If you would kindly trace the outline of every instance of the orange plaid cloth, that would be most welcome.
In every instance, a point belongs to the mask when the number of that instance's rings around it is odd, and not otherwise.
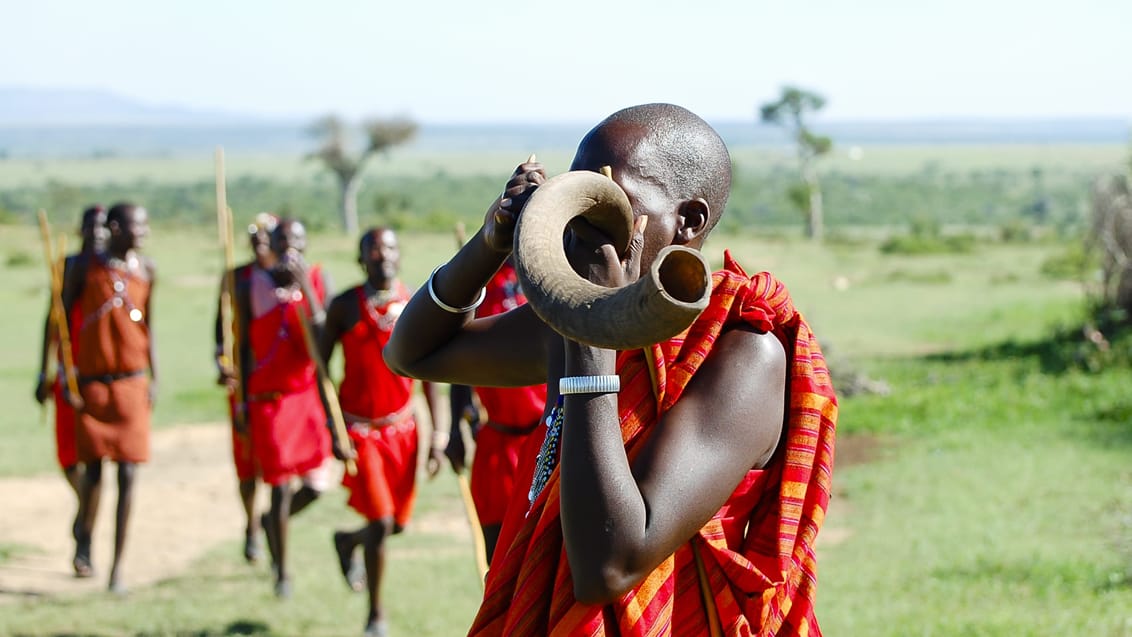
[[[724,329],[743,323],[776,335],[788,350],[790,395],[784,443],[766,469],[749,471],[720,511],[694,536],[633,589],[608,606],[583,605],[574,599],[569,565],[564,550],[559,513],[559,486],[557,469],[526,516],[509,516],[509,524],[518,521],[518,528],[504,529],[486,585],[485,597],[469,634],[474,636],[519,635],[651,637],[665,635],[821,635],[814,614],[816,583],[815,540],[829,501],[837,404],[826,365],[816,340],[782,284],[766,272],[750,277],[727,253],[724,269],[714,274],[710,306],[685,333],[644,351],[620,352],[617,362],[623,386],[618,398],[622,435],[631,460],[640,450],[653,425],[678,399]]]

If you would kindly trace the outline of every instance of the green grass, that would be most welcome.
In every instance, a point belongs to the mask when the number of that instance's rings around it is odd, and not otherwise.
[[[1084,318],[1081,286],[1041,276],[1041,263],[1065,249],[1056,243],[979,244],[971,255],[885,256],[871,238],[818,248],[800,240],[719,236],[705,250],[716,265],[727,245],[750,272],[768,268],[786,283],[833,359],[848,360],[891,385],[892,394],[843,400],[839,431],[844,454],[835,471],[835,495],[827,529],[845,529],[843,541],[819,546],[818,615],[826,634],[840,636],[927,635],[1132,635],[1132,369],[1117,366],[1093,374],[1072,366],[1072,331],[1054,331]],[[273,600],[266,568],[250,569],[240,562],[235,540],[202,559],[188,573],[118,601],[99,595],[28,602],[0,607],[0,634],[185,635],[350,635],[358,633],[365,610],[362,597],[347,593],[334,566],[329,529],[358,523],[335,491],[295,522],[296,596],[288,605]],[[158,226],[150,248],[163,276],[155,311],[163,374],[156,425],[222,419],[222,398],[212,383],[210,328],[218,260],[209,232]],[[0,228],[0,259],[6,284],[0,290],[0,349],[0,397],[8,407],[0,417],[0,475],[52,472],[51,440],[29,398],[44,300],[35,233],[29,227]],[[391,542],[386,599],[396,635],[462,635],[479,600],[467,537],[412,528]],[[415,286],[455,248],[450,235],[403,235],[404,279]],[[359,280],[352,239],[317,234],[311,240],[310,257],[325,264],[340,289]],[[455,480],[447,475],[419,489],[418,518],[460,515]],[[852,449],[871,448],[868,462],[852,464]]]

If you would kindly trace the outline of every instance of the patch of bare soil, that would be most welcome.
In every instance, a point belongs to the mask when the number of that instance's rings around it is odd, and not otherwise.
[[[217,543],[242,537],[243,524],[231,459],[229,430],[226,424],[177,427],[153,432],[151,462],[139,467],[127,545],[122,568],[126,586],[133,588],[148,585],[181,572]],[[86,593],[105,589],[112,555],[117,486],[115,465],[108,463],[104,469],[102,500],[94,531],[92,560],[97,574],[91,579],[75,579],[71,566],[74,548],[70,527],[77,507],[76,498],[60,474],[0,479],[0,501],[5,502],[5,514],[0,520],[0,544],[14,544],[25,549],[0,565],[0,602],[20,598]]]

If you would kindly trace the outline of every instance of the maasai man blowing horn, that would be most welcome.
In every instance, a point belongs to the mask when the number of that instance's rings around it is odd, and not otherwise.
[[[814,542],[828,504],[837,404],[818,343],[782,285],[767,272],[749,277],[726,252],[723,269],[712,274],[709,305],[683,333],[636,350],[612,351],[562,337],[537,317],[530,304],[491,318],[471,319],[482,288],[511,252],[515,224],[531,195],[547,179],[540,163],[519,164],[500,198],[490,204],[482,227],[452,259],[440,267],[406,308],[384,353],[394,370],[427,379],[483,386],[519,386],[547,382],[548,405],[539,453],[518,463],[529,474],[508,508],[471,635],[816,635]],[[639,279],[668,245],[699,249],[723,212],[731,185],[729,151],[713,129],[690,111],[670,104],[650,104],[619,110],[592,129],[580,144],[570,169],[597,172],[605,165],[630,202],[635,220],[628,246],[619,253],[610,237],[583,220],[569,223],[563,243],[572,273],[546,272],[547,276],[579,276],[604,287],[623,287]]]
[[[64,392],[65,387],[63,365],[66,358],[61,351],[57,351],[56,374],[53,383],[46,377],[50,349],[59,344],[59,333],[53,329],[49,308],[44,327],[44,335],[37,386],[35,392],[36,400],[42,404],[52,394],[55,410],[55,436],[57,461],[77,499],[80,495],[83,466],[78,460],[76,441],[76,414]],[[80,251],[65,258],[62,276],[65,282],[71,271],[81,262],[84,267],[88,265],[104,250],[106,239],[106,209],[99,204],[84,209],[80,225],[81,246]],[[81,309],[76,303],[67,319],[72,351],[71,360],[77,360],[78,349],[77,332],[82,323]],[[84,560],[78,560],[73,564],[76,577],[87,577],[92,574],[89,563]],[[72,534],[77,542],[80,525],[77,515],[72,528]]]
[[[409,291],[399,279],[401,256],[397,235],[389,228],[371,228],[359,240],[358,261],[366,276],[365,282],[342,293],[331,302],[320,346],[322,358],[328,363],[338,342],[342,344],[344,374],[339,387],[339,398],[353,451],[335,450],[338,456],[356,455],[357,473],[343,477],[343,484],[350,492],[347,504],[366,519],[360,530],[334,532],[333,541],[340,568],[351,589],[368,591],[369,607],[364,632],[367,637],[385,637],[387,622],[380,595],[385,562],[386,539],[404,529],[409,522],[414,502],[418,457],[418,420],[412,400],[415,380],[391,372],[380,355],[409,297]],[[426,382],[424,391],[433,431],[427,464],[429,476],[437,475],[447,440],[435,430],[441,399],[437,386]],[[361,545],[364,556],[364,583],[352,570],[354,550]]]
[[[74,404],[79,412],[77,434],[78,460],[86,465],[81,490],[75,567],[89,569],[91,536],[98,508],[104,458],[118,463],[118,493],[114,555],[109,577],[109,590],[124,594],[122,562],[138,464],[148,460],[150,417],[156,393],[157,372],[152,329],[152,292],[157,280],[154,262],[138,252],[149,232],[148,214],[145,208],[129,203],[117,203],[106,212],[106,227],[109,234],[105,253],[94,259],[76,262],[64,282],[63,301],[68,317],[78,307],[83,319],[72,337],[79,342],[76,362],[81,398]]]

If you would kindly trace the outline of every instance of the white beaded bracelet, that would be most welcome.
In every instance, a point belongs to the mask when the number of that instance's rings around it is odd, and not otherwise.
[[[597,375],[593,376],[573,376],[560,378],[559,385],[559,391],[561,395],[584,394],[596,394],[617,393],[620,389],[620,377],[616,375]]]
[[[427,289],[431,299],[439,308],[450,313],[457,314],[463,314],[474,310],[482,304],[486,295],[486,288],[481,288],[478,297],[469,305],[461,308],[452,306],[440,300],[437,295],[434,288],[433,281],[436,273],[444,266],[442,265],[436,267],[430,275],[427,284]]]

